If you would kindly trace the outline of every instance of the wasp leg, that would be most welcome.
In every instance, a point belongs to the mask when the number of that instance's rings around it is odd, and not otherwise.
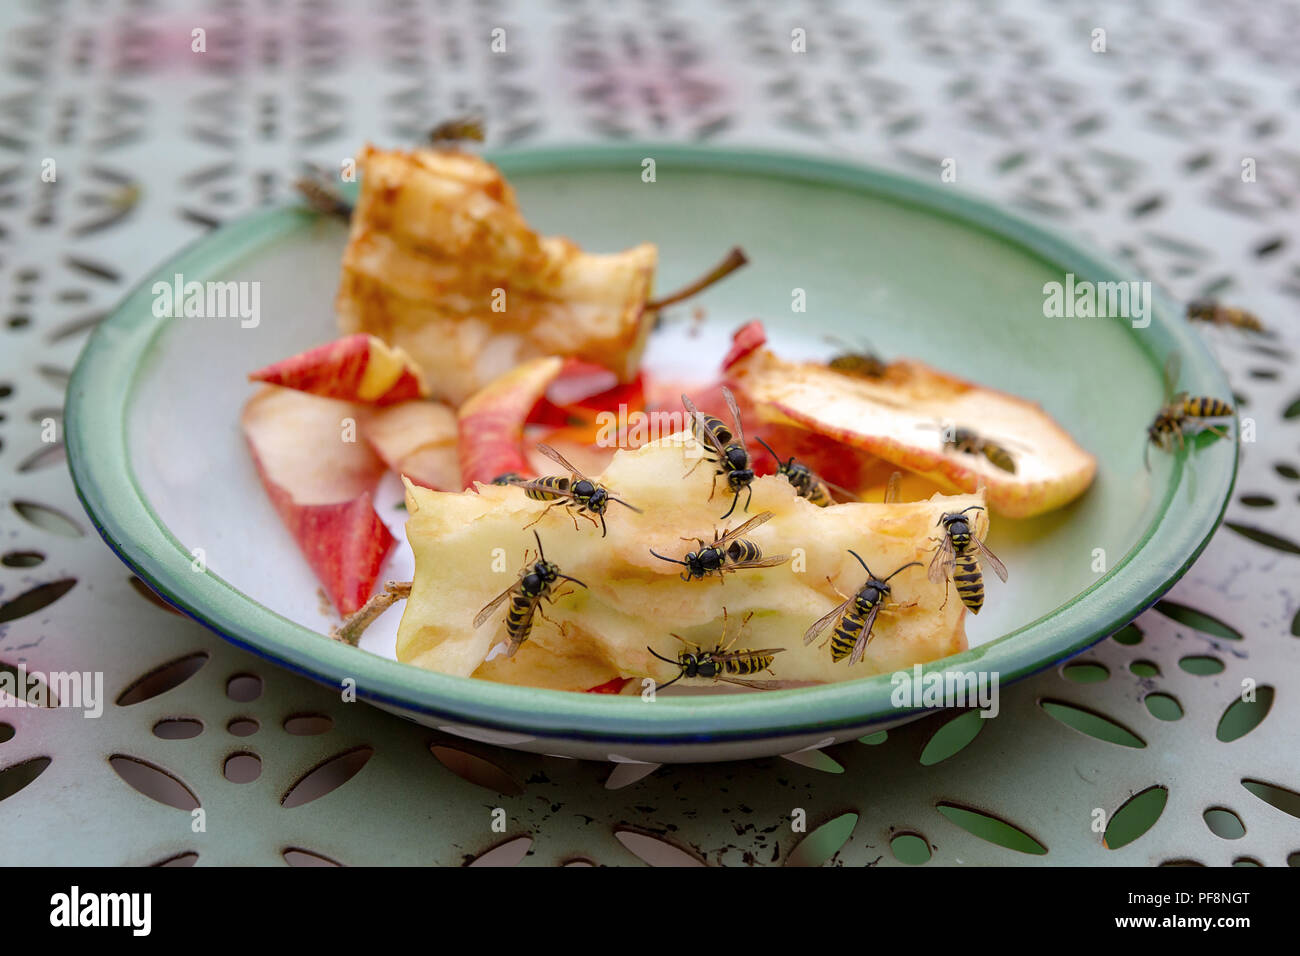
[[[913,601],[905,604],[892,603],[888,604],[882,604],[880,613],[897,613],[900,611],[915,607],[917,606],[917,602]]]
[[[830,576],[826,576],[826,580],[838,596],[843,600],[848,600],[849,596],[840,591]]]
[[[558,499],[548,504],[546,508],[532,521],[524,526],[522,530],[526,530],[531,527],[532,527],[542,520],[550,510],[560,503]]]

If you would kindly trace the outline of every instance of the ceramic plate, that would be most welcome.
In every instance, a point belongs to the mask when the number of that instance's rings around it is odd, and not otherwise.
[[[734,327],[761,316],[776,351],[793,356],[827,356],[827,336],[870,343],[887,357],[908,356],[1039,402],[1099,459],[1098,480],[1080,500],[1060,511],[1029,521],[995,520],[990,544],[1012,571],[1007,585],[991,580],[984,612],[967,620],[971,649],[927,668],[997,673],[1001,686],[1067,658],[1124,626],[1179,578],[1218,526],[1237,465],[1234,442],[1214,442],[1181,457],[1156,452],[1149,473],[1142,464],[1144,430],[1161,401],[1166,355],[1181,355],[1182,387],[1193,393],[1231,397],[1220,370],[1172,304],[1157,297],[1148,327],[1117,319],[1044,317],[1044,284],[1066,280],[1127,281],[1137,278],[1075,242],[947,186],[818,159],[678,146],[556,148],[496,155],[533,226],[603,252],[650,240],[660,247],[659,289],[690,279],[733,244],[743,244],[753,264],[699,298],[708,320],[685,349],[681,323],[653,341],[646,363],[653,370],[711,377]],[[75,369],[67,402],[67,445],[78,493],[100,533],[129,566],[170,602],[240,646],[324,683],[354,679],[359,698],[432,726],[485,741],[567,756],[659,762],[722,759],[790,752],[859,736],[918,715],[892,705],[889,675],[822,687],[756,694],[641,699],[518,688],[422,671],[391,659],[397,612],[357,650],[322,638],[333,621],[321,610],[316,583],[259,484],[238,425],[248,371],[336,336],[332,305],[346,230],[292,207],[262,213],[218,230],[149,277],[94,334]],[[261,319],[156,317],[153,286],[183,280],[258,282]],[[375,505],[401,536],[400,490],[394,480],[382,487]],[[641,181],[643,158],[656,159],[656,182]],[[807,312],[791,311],[795,289],[804,289]],[[404,552],[387,575],[401,577]]]

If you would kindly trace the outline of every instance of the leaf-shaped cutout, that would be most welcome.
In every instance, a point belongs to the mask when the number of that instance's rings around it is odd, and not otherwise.
[[[250,783],[256,780],[261,774],[262,766],[261,759],[255,754],[248,752],[238,752],[229,756],[223,763],[223,776],[230,782],[239,784]]]
[[[1217,658],[1206,655],[1194,655],[1180,658],[1179,666],[1188,673],[1198,676],[1208,676],[1223,673],[1225,666],[1222,661]]]
[[[1275,463],[1274,468],[1278,475],[1288,480],[1300,480],[1300,470],[1294,466],[1287,463]]]
[[[1239,839],[1245,835],[1246,830],[1239,816],[1229,809],[1222,807],[1211,807],[1204,812],[1203,817],[1208,828],[1217,836],[1224,839]]]
[[[241,673],[233,676],[227,681],[226,692],[228,698],[239,703],[249,703],[259,698],[263,691],[263,680],[255,674],[249,673]]]
[[[800,765],[826,773],[839,774],[844,772],[844,767],[822,751],[814,749],[780,755],[785,759]]]
[[[1239,534],[1261,545],[1289,554],[1300,554],[1300,545],[1288,539],[1268,531],[1226,520],[1224,524]]]
[[[459,749],[439,744],[431,744],[430,749],[434,757],[447,769],[468,782],[500,794],[510,796],[517,796],[524,793],[524,786],[502,768],[482,757]]]
[[[1300,851],[1296,851],[1288,855],[1287,860],[1287,866],[1294,868],[1300,868]]]
[[[76,578],[66,578],[39,585],[0,605],[0,623],[4,623],[24,617],[37,612],[53,603],[70,591],[78,583]]]
[[[1290,630],[1292,636],[1300,637],[1300,609],[1298,609],[1292,620]]]
[[[1282,414],[1284,419],[1292,419],[1300,417],[1300,395],[1284,408]]]
[[[1300,793],[1269,783],[1255,779],[1244,778],[1241,783],[1246,789],[1260,799],[1274,807],[1296,818],[1300,818]]]
[[[605,789],[610,790],[616,790],[630,785],[657,771],[663,765],[655,763],[634,764],[630,763],[620,763],[615,765],[605,783]]]
[[[629,827],[615,827],[614,835],[624,847],[644,862],[654,867],[701,867],[706,865],[704,861],[695,855],[658,836],[649,834]]]
[[[533,842],[533,838],[529,836],[519,836],[508,840],[486,851],[465,864],[469,867],[511,867],[520,864],[531,849]]]
[[[312,736],[325,733],[333,729],[333,719],[326,715],[320,714],[301,713],[292,715],[285,719],[283,726],[287,733],[297,736]]]
[[[877,746],[883,744],[888,738],[888,731],[883,730],[858,738],[858,742],[870,746]]]
[[[54,692],[39,675],[4,661],[0,661],[0,692],[5,692],[0,698],[3,702],[11,688],[14,692],[13,696],[23,699],[26,703],[33,706],[58,707],[59,702]]]
[[[161,739],[173,740],[191,739],[200,735],[204,729],[201,721],[193,718],[169,718],[157,722],[153,728],[153,734]]]
[[[0,721],[0,743],[6,742],[15,736],[15,731],[12,725]]]
[[[335,790],[353,778],[365,765],[374,754],[374,749],[367,745],[361,745],[335,755],[316,765],[293,784],[281,799],[282,806],[289,808],[300,806],[322,797]]]
[[[45,771],[51,762],[51,757],[39,756],[0,770],[0,801],[7,799],[27,787]]]
[[[1231,742],[1239,739],[1259,725],[1269,713],[1274,699],[1274,688],[1264,684],[1255,689],[1254,700],[1246,701],[1239,697],[1234,699],[1224,712],[1216,729],[1216,738],[1222,742]]]
[[[1149,660],[1137,660],[1130,663],[1130,672],[1139,677],[1146,678],[1158,677],[1160,673],[1158,665],[1154,662]]]
[[[226,730],[232,735],[238,737],[245,737],[250,736],[255,733],[260,729],[260,724],[256,719],[249,717],[237,717],[229,721]]]
[[[562,864],[563,867],[593,867],[597,865],[591,861],[586,859],[579,858],[577,859],[569,860]]]
[[[1239,496],[1239,502],[1247,507],[1256,508],[1270,508],[1276,505],[1275,499],[1268,495],[1256,494],[1244,494]]]
[[[1180,623],[1199,631],[1229,640],[1242,640],[1242,634],[1226,623],[1206,613],[1182,604],[1167,600],[1159,600],[1154,606],[1155,610]]]
[[[1140,737],[1127,728],[1110,718],[1070,703],[1045,699],[1041,699],[1039,704],[1045,712],[1062,723],[1080,732],[1097,739],[1133,748],[1142,748],[1147,745]]]
[[[131,575],[128,579],[129,584],[135,592],[160,609],[183,617],[180,611],[168,603],[137,576]]]
[[[1143,790],[1126,800],[1112,815],[1103,835],[1103,846],[1109,849],[1119,849],[1142,836],[1155,825],[1164,810],[1168,797],[1168,789],[1158,785]]]
[[[152,864],[151,867],[163,867],[174,868],[191,867],[195,866],[199,858],[199,853],[192,851],[185,851]]]
[[[1175,721],[1181,719],[1183,715],[1183,710],[1176,698],[1171,695],[1161,692],[1157,692],[1146,695],[1144,702],[1150,714],[1158,719],[1165,721]]]
[[[1088,684],[1101,682],[1107,680],[1109,676],[1109,670],[1105,666],[1095,662],[1078,662],[1065,665],[1062,669],[1062,676],[1076,683]]]
[[[901,862],[908,865],[922,865],[931,859],[932,851],[928,841],[923,837],[915,833],[906,832],[897,834],[891,839],[890,846],[895,857]]]
[[[171,773],[138,758],[122,754],[116,754],[109,757],[110,765],[123,781],[140,793],[156,801],[181,810],[190,811],[199,808],[200,803],[196,795],[183,783]]]
[[[1176,859],[1162,862],[1158,865],[1161,867],[1203,867],[1206,865],[1196,860],[1188,859]]]
[[[924,747],[920,757],[920,763],[924,766],[934,765],[956,754],[972,742],[980,732],[987,721],[978,710],[968,710],[956,717],[949,720],[938,728]]]
[[[282,850],[282,855],[288,865],[295,867],[340,867],[344,865],[321,854],[298,847],[290,847]]]
[[[197,673],[208,662],[209,654],[205,651],[199,651],[166,663],[148,672],[130,684],[118,697],[116,703],[120,706],[129,706],[149,700],[175,688]]]
[[[79,538],[85,534],[78,523],[60,511],[49,506],[26,500],[14,500],[13,505],[16,512],[29,523],[42,530],[69,538]]]
[[[28,455],[17,467],[18,473],[25,473],[63,463],[66,459],[66,452],[62,442],[43,445]]]
[[[1240,857],[1233,861],[1232,866],[1237,867],[1263,867],[1263,864],[1259,861],[1255,859],[1247,857]]]
[[[26,568],[37,566],[44,562],[46,556],[41,552],[30,550],[23,551],[9,551],[0,558],[0,563],[7,567]]]
[[[1128,646],[1134,646],[1141,642],[1143,638],[1143,632],[1139,626],[1135,623],[1131,623],[1112,635],[1112,639],[1121,644]]]
[[[806,835],[793,849],[788,856],[784,865],[794,867],[819,867],[823,865],[842,849],[849,839],[859,819],[859,814],[852,812],[847,812],[837,816]]]
[[[941,802],[936,807],[944,817],[974,836],[1004,848],[1032,855],[1043,855],[1048,852],[1047,848],[1029,834],[1005,820],[987,813],[947,802]]]

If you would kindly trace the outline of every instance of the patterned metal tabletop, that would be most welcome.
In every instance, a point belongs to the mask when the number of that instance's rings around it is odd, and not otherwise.
[[[0,672],[103,671],[107,700],[99,720],[67,708],[0,708],[0,863],[501,863],[916,864],[1300,864],[1300,385],[1292,369],[1300,301],[1300,5],[1281,2],[790,2],[652,2],[412,0],[192,0],[16,0],[0,7]],[[366,141],[409,143],[438,119],[477,106],[486,111],[490,146],[635,138],[752,144],[832,155],[933,176],[955,158],[959,187],[997,199],[1116,253],[1179,300],[1210,293],[1254,310],[1280,334],[1265,340],[1218,328],[1206,332],[1255,428],[1225,524],[1187,576],[1149,613],[1078,659],[1006,689],[997,719],[944,713],[831,750],[740,764],[679,767],[594,764],[483,747],[392,718],[240,652],[155,600],[95,534],[73,493],[60,442],[63,387],[90,330],[146,271],[210,229],[286,195],[306,161],[332,167]]]

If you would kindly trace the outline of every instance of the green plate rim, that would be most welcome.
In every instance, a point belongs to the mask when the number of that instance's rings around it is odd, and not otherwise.
[[[191,571],[191,556],[156,516],[138,487],[127,452],[125,423],[139,364],[169,320],[152,314],[152,284],[180,272],[190,277],[210,276],[261,247],[308,225],[314,216],[287,205],[245,217],[197,240],[142,281],[96,329],[78,359],[67,390],[65,435],[70,469],[78,495],[99,534],[137,575],[172,604],[232,643],[317,681],[337,687],[347,678],[355,679],[358,698],[448,722],[540,738],[667,745],[766,739],[856,728],[897,721],[912,712],[891,705],[889,674],[821,687],[746,695],[661,697],[651,707],[638,698],[574,693],[505,685],[429,672],[333,642],[253,601],[213,573]],[[995,641],[927,665],[924,672],[996,670],[1001,686],[1050,667],[1120,629],[1153,603],[1186,572],[1221,522],[1237,474],[1236,442],[1217,442],[1197,453],[1195,508],[1171,515],[1170,503],[1192,476],[1179,456],[1152,524],[1124,559],[1071,601]],[[623,168],[639,178],[642,158],[654,157],[660,178],[676,166],[694,171],[755,174],[863,192],[961,221],[1080,278],[1101,281],[1131,279],[1131,273],[1084,244],[950,185],[922,181],[905,174],[813,156],[756,149],[634,143],[551,147],[487,154],[508,175]],[[1195,393],[1230,396],[1229,385],[1209,351],[1163,295],[1157,295],[1150,325],[1138,341],[1158,369],[1171,349],[1181,353],[1183,386]]]

